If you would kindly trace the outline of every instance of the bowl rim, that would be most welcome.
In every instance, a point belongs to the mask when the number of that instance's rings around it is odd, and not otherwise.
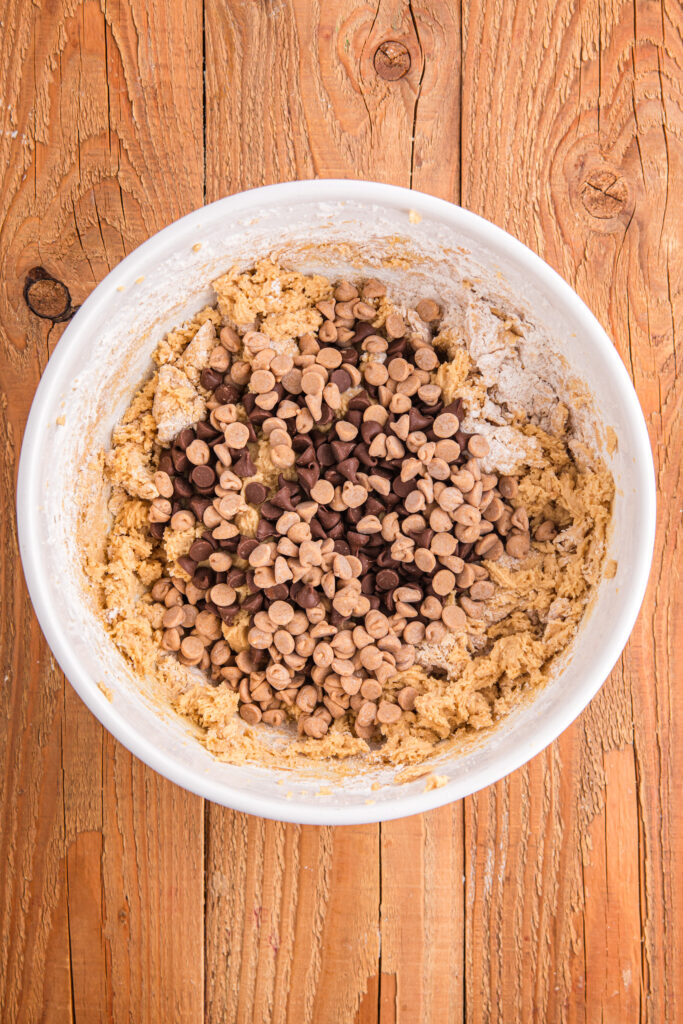
[[[276,820],[315,825],[352,825],[378,822],[421,813],[468,796],[514,772],[555,740],[576,718],[600,689],[625,647],[643,602],[653,557],[656,520],[655,473],[646,423],[630,377],[605,330],[571,286],[539,256],[499,226],[449,201],[403,187],[363,180],[317,179],[277,184],[239,192],[197,209],[163,228],[126,256],[93,290],[64,331],[42,376],[33,399],[22,442],[17,485],[17,517],[19,549],[28,590],[40,626],[66,678],[101,724],[137,757],[166,778],[203,798],[245,813]],[[231,209],[242,214],[250,207],[323,202],[354,201],[408,211],[462,227],[477,235],[494,251],[525,269],[572,309],[573,316],[600,351],[613,373],[615,392],[631,417],[635,439],[633,454],[638,487],[641,544],[635,549],[629,575],[630,601],[603,648],[596,652],[593,668],[559,708],[550,711],[532,737],[511,752],[430,792],[405,793],[397,786],[395,796],[372,805],[313,803],[252,793],[209,778],[205,772],[184,765],[133,727],[104,695],[63,636],[58,610],[47,601],[40,558],[40,486],[38,463],[33,457],[47,426],[46,399],[58,381],[71,349],[119,284],[142,275],[147,262],[162,250],[168,251],[199,228],[212,211]]]

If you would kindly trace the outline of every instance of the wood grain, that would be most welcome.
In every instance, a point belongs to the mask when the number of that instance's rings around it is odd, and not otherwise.
[[[35,385],[61,329],[30,314],[21,297],[26,270],[39,264],[68,285],[75,305],[81,302],[102,276],[147,235],[203,201],[201,5],[156,4],[153,19],[144,4],[55,3],[43,6],[8,2],[2,14],[0,85],[0,159],[7,170],[0,182],[0,359],[2,387],[2,694],[1,857],[6,866],[0,885],[0,1016],[7,1021],[138,1019],[199,1019],[203,1005],[203,803],[154,775],[108,737],[65,683],[41,637],[24,588],[17,550],[12,496],[21,435]]]
[[[675,787],[683,769],[681,716],[676,714],[676,656],[682,645],[681,603],[675,604],[681,561],[680,375],[683,82],[683,12],[678,4],[648,0],[468,0],[276,0],[61,0],[32,4],[3,0],[0,45],[0,383],[1,622],[0,857],[7,866],[0,885],[0,1016],[10,1021],[188,1021],[301,1024],[423,1024],[537,1021],[549,1024],[676,1024],[680,1019],[683,816]],[[21,434],[35,386],[62,328],[29,314],[21,293],[26,271],[40,264],[69,287],[75,305],[136,243],[193,207],[244,187],[313,176],[369,178],[417,188],[459,202],[500,224],[540,253],[577,289],[611,335],[634,380],[647,417],[657,466],[659,527],[651,585],[634,635],[611,678],[574,727],[524,769],[467,801],[403,821],[346,829],[318,829],[268,822],[207,805],[150,772],[105,733],[62,679],[32,615],[18,561],[12,496]],[[399,78],[375,54],[387,42],[403,73]]]
[[[680,717],[673,714],[671,656],[681,629],[680,607],[674,608],[680,555],[676,515],[680,505],[680,369],[674,335],[681,322],[681,68],[681,7],[656,3],[566,2],[533,6],[479,2],[463,6],[462,203],[500,224],[538,251],[572,283],[607,328],[632,374],[647,417],[658,470],[660,526],[650,589],[634,635],[612,678],[576,725],[536,761],[498,786],[467,801],[466,852],[470,945],[467,958],[467,1006],[470,1020],[666,1021],[680,1017],[680,926],[683,897],[672,851],[681,847],[683,819],[668,795],[681,770]]]

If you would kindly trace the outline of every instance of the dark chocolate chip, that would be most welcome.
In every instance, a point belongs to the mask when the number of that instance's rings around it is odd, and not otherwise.
[[[194,467],[190,474],[190,480],[199,490],[206,490],[213,487],[215,483],[216,477],[215,470],[208,465],[202,465]]]
[[[223,440],[223,436],[220,431],[216,430],[208,421],[201,421],[197,424],[196,431],[197,437],[202,440],[209,441],[216,439]]]
[[[174,488],[174,493],[178,498],[185,499],[190,498],[193,494],[193,489],[191,484],[183,477],[175,477],[173,482]]]
[[[200,566],[193,575],[192,581],[196,587],[201,590],[207,590],[213,583],[214,574],[210,567],[206,566]]]
[[[349,373],[344,369],[340,367],[332,371],[329,377],[329,381],[337,386],[340,392],[343,393],[351,386],[352,379]]]
[[[184,451],[195,439],[195,431],[190,428],[183,428],[176,437],[173,445],[176,446]]]
[[[263,603],[263,596],[261,592],[253,593],[243,600],[240,607],[250,613],[254,613],[262,609]]]
[[[352,457],[338,463],[336,470],[340,473],[347,479],[354,483],[357,481],[357,474],[359,467],[359,460]]]
[[[150,532],[153,537],[158,540],[162,539],[164,534],[165,527],[166,523],[162,523],[151,523],[149,527]]]
[[[244,571],[236,567],[233,567],[228,570],[226,581],[229,585],[235,588],[245,585],[246,579],[246,575]]]
[[[284,582],[265,589],[264,593],[267,598],[272,601],[279,600],[285,600],[289,595],[289,588]]]
[[[185,572],[191,577],[193,576],[197,568],[197,561],[188,555],[178,557],[178,563]]]
[[[246,561],[251,553],[258,545],[258,539],[246,537],[241,537],[238,544],[237,552],[240,558]]]
[[[255,475],[256,471],[256,467],[249,453],[245,452],[237,462],[232,467],[232,471],[241,478],[245,478]]]
[[[171,452],[171,456],[174,467],[177,473],[182,473],[189,467],[190,463],[183,449],[174,446]]]
[[[222,384],[223,376],[222,374],[208,367],[201,371],[200,378],[200,382],[203,388],[208,391],[213,392],[218,386]]]
[[[369,445],[376,436],[382,433],[382,428],[378,422],[374,420],[369,420],[362,423],[360,431],[363,441]]]
[[[378,589],[385,591],[393,590],[399,585],[399,574],[393,569],[381,569],[376,576],[376,582]]]
[[[197,562],[201,562],[207,559],[214,551],[214,545],[203,537],[194,541],[189,550],[190,558]]]
[[[259,504],[263,502],[267,495],[267,489],[263,484],[254,481],[246,485],[245,490],[245,497],[247,501],[252,504]]]

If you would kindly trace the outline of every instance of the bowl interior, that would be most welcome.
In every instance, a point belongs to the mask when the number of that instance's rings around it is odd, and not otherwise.
[[[569,288],[548,267],[504,233],[468,213],[427,196],[369,183],[307,182],[265,189],[225,199],[178,222],[134,252],[102,282],[69,326],[45,374],[32,411],[22,455],[19,496],[20,539],[27,580],[44,631],[67,676],[96,715],[128,748],[171,779],[218,802],[266,816],[309,822],[349,823],[408,814],[460,797],[496,780],[535,754],[569,724],[599,688],[626,641],[642,598],[651,552],[653,512],[652,464],[642,416],[625,370],[596,321]],[[404,296],[434,295],[448,301],[466,279],[494,302],[505,302],[547,330],[553,346],[592,393],[596,438],[615,478],[617,491],[609,556],[618,563],[615,578],[605,579],[568,658],[546,688],[490,732],[435,756],[432,769],[450,780],[444,788],[425,793],[424,780],[394,786],[395,767],[361,773],[315,764],[291,771],[217,763],[195,739],[190,725],[162,706],[152,687],[135,676],[102,627],[81,567],[83,547],[100,551],[108,523],[101,465],[94,453],[108,447],[111,431],[143,377],[151,370],[150,354],[163,334],[214,298],[209,282],[232,265],[275,254],[288,266],[339,276],[379,275]],[[606,426],[616,433],[617,449],[607,451]]]

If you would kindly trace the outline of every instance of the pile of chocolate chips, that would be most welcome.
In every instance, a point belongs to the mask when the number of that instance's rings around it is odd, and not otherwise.
[[[484,472],[479,462],[489,453],[486,438],[462,431],[462,401],[445,403],[434,375],[444,358],[422,334],[412,333],[402,316],[392,313],[380,330],[371,325],[382,284],[367,281],[361,296],[349,282],[340,282],[332,299],[318,305],[325,318],[318,332],[300,337],[297,356],[279,354],[264,335],[251,331],[242,338],[226,327],[200,382],[209,395],[210,419],[180,432],[159,460],[157,483],[161,495],[150,508],[150,532],[160,540],[166,528],[185,529],[200,520],[207,529],[178,562],[190,580],[159,580],[155,594],[170,608],[186,607],[165,616],[164,646],[240,692],[242,717],[280,724],[288,707],[299,707],[299,729],[311,736],[324,735],[332,719],[348,713],[357,734],[371,739],[378,724],[389,724],[414,705],[414,693],[390,700],[381,690],[388,677],[413,663],[416,643],[435,642],[480,616],[495,589],[484,563],[503,556],[524,557],[530,548],[529,524],[525,509],[509,504],[517,492],[517,479]],[[234,655],[221,637],[220,622],[230,624],[241,609],[251,613],[250,651]],[[283,469],[273,494],[256,479],[255,442],[267,436],[273,463]],[[233,520],[249,504],[260,512],[255,537],[243,536]],[[427,323],[439,319],[437,303],[425,299],[416,309]],[[294,610],[293,641],[286,637],[284,606]]]

